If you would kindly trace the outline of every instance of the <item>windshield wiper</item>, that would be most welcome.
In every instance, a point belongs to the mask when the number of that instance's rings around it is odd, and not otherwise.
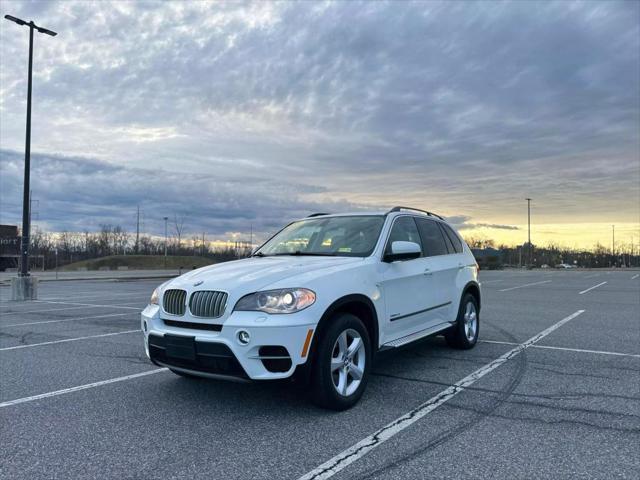
[[[261,252],[257,252],[250,256],[253,257],[264,257],[268,255],[265,255],[265,254]]]

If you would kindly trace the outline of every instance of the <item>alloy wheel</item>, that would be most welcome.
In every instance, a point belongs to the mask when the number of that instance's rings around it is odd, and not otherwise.
[[[361,336],[355,329],[348,329],[340,333],[337,339],[332,350],[331,365],[331,372],[332,382],[335,389],[341,396],[350,396],[356,391],[361,383],[364,373],[366,357],[365,345]]]
[[[468,340],[472,342],[474,339],[476,334],[478,322],[477,321],[477,313],[476,308],[473,302],[468,302],[465,308],[464,317],[463,315],[465,334]]]

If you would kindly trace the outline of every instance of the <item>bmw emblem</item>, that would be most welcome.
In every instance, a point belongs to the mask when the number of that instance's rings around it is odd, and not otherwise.
[[[196,282],[192,285],[195,287],[202,285],[205,282],[202,280],[200,280]]]

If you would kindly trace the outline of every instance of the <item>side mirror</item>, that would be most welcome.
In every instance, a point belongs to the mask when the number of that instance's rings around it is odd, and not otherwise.
[[[414,242],[404,241],[393,241],[391,247],[391,253],[385,255],[383,260],[388,263],[400,260],[406,260],[418,258],[420,257],[422,253],[420,245]]]

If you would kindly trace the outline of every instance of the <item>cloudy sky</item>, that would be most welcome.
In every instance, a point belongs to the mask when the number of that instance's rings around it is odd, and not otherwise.
[[[18,16],[59,32],[55,38],[36,33],[34,65],[33,149],[33,198],[38,200],[38,225],[51,231],[96,229],[104,222],[135,229],[136,205],[142,209],[145,231],[161,233],[164,216],[186,215],[185,232],[206,232],[211,239],[252,230],[263,236],[290,220],[316,211],[375,209],[401,204],[431,209],[449,217],[466,232],[513,243],[526,240],[526,197],[533,197],[533,242],[589,246],[610,241],[611,224],[615,223],[622,241],[640,233],[640,2],[337,2],[225,3],[211,2],[3,2],[0,13]],[[0,222],[19,223],[21,208],[28,30],[3,19],[0,26]]]

